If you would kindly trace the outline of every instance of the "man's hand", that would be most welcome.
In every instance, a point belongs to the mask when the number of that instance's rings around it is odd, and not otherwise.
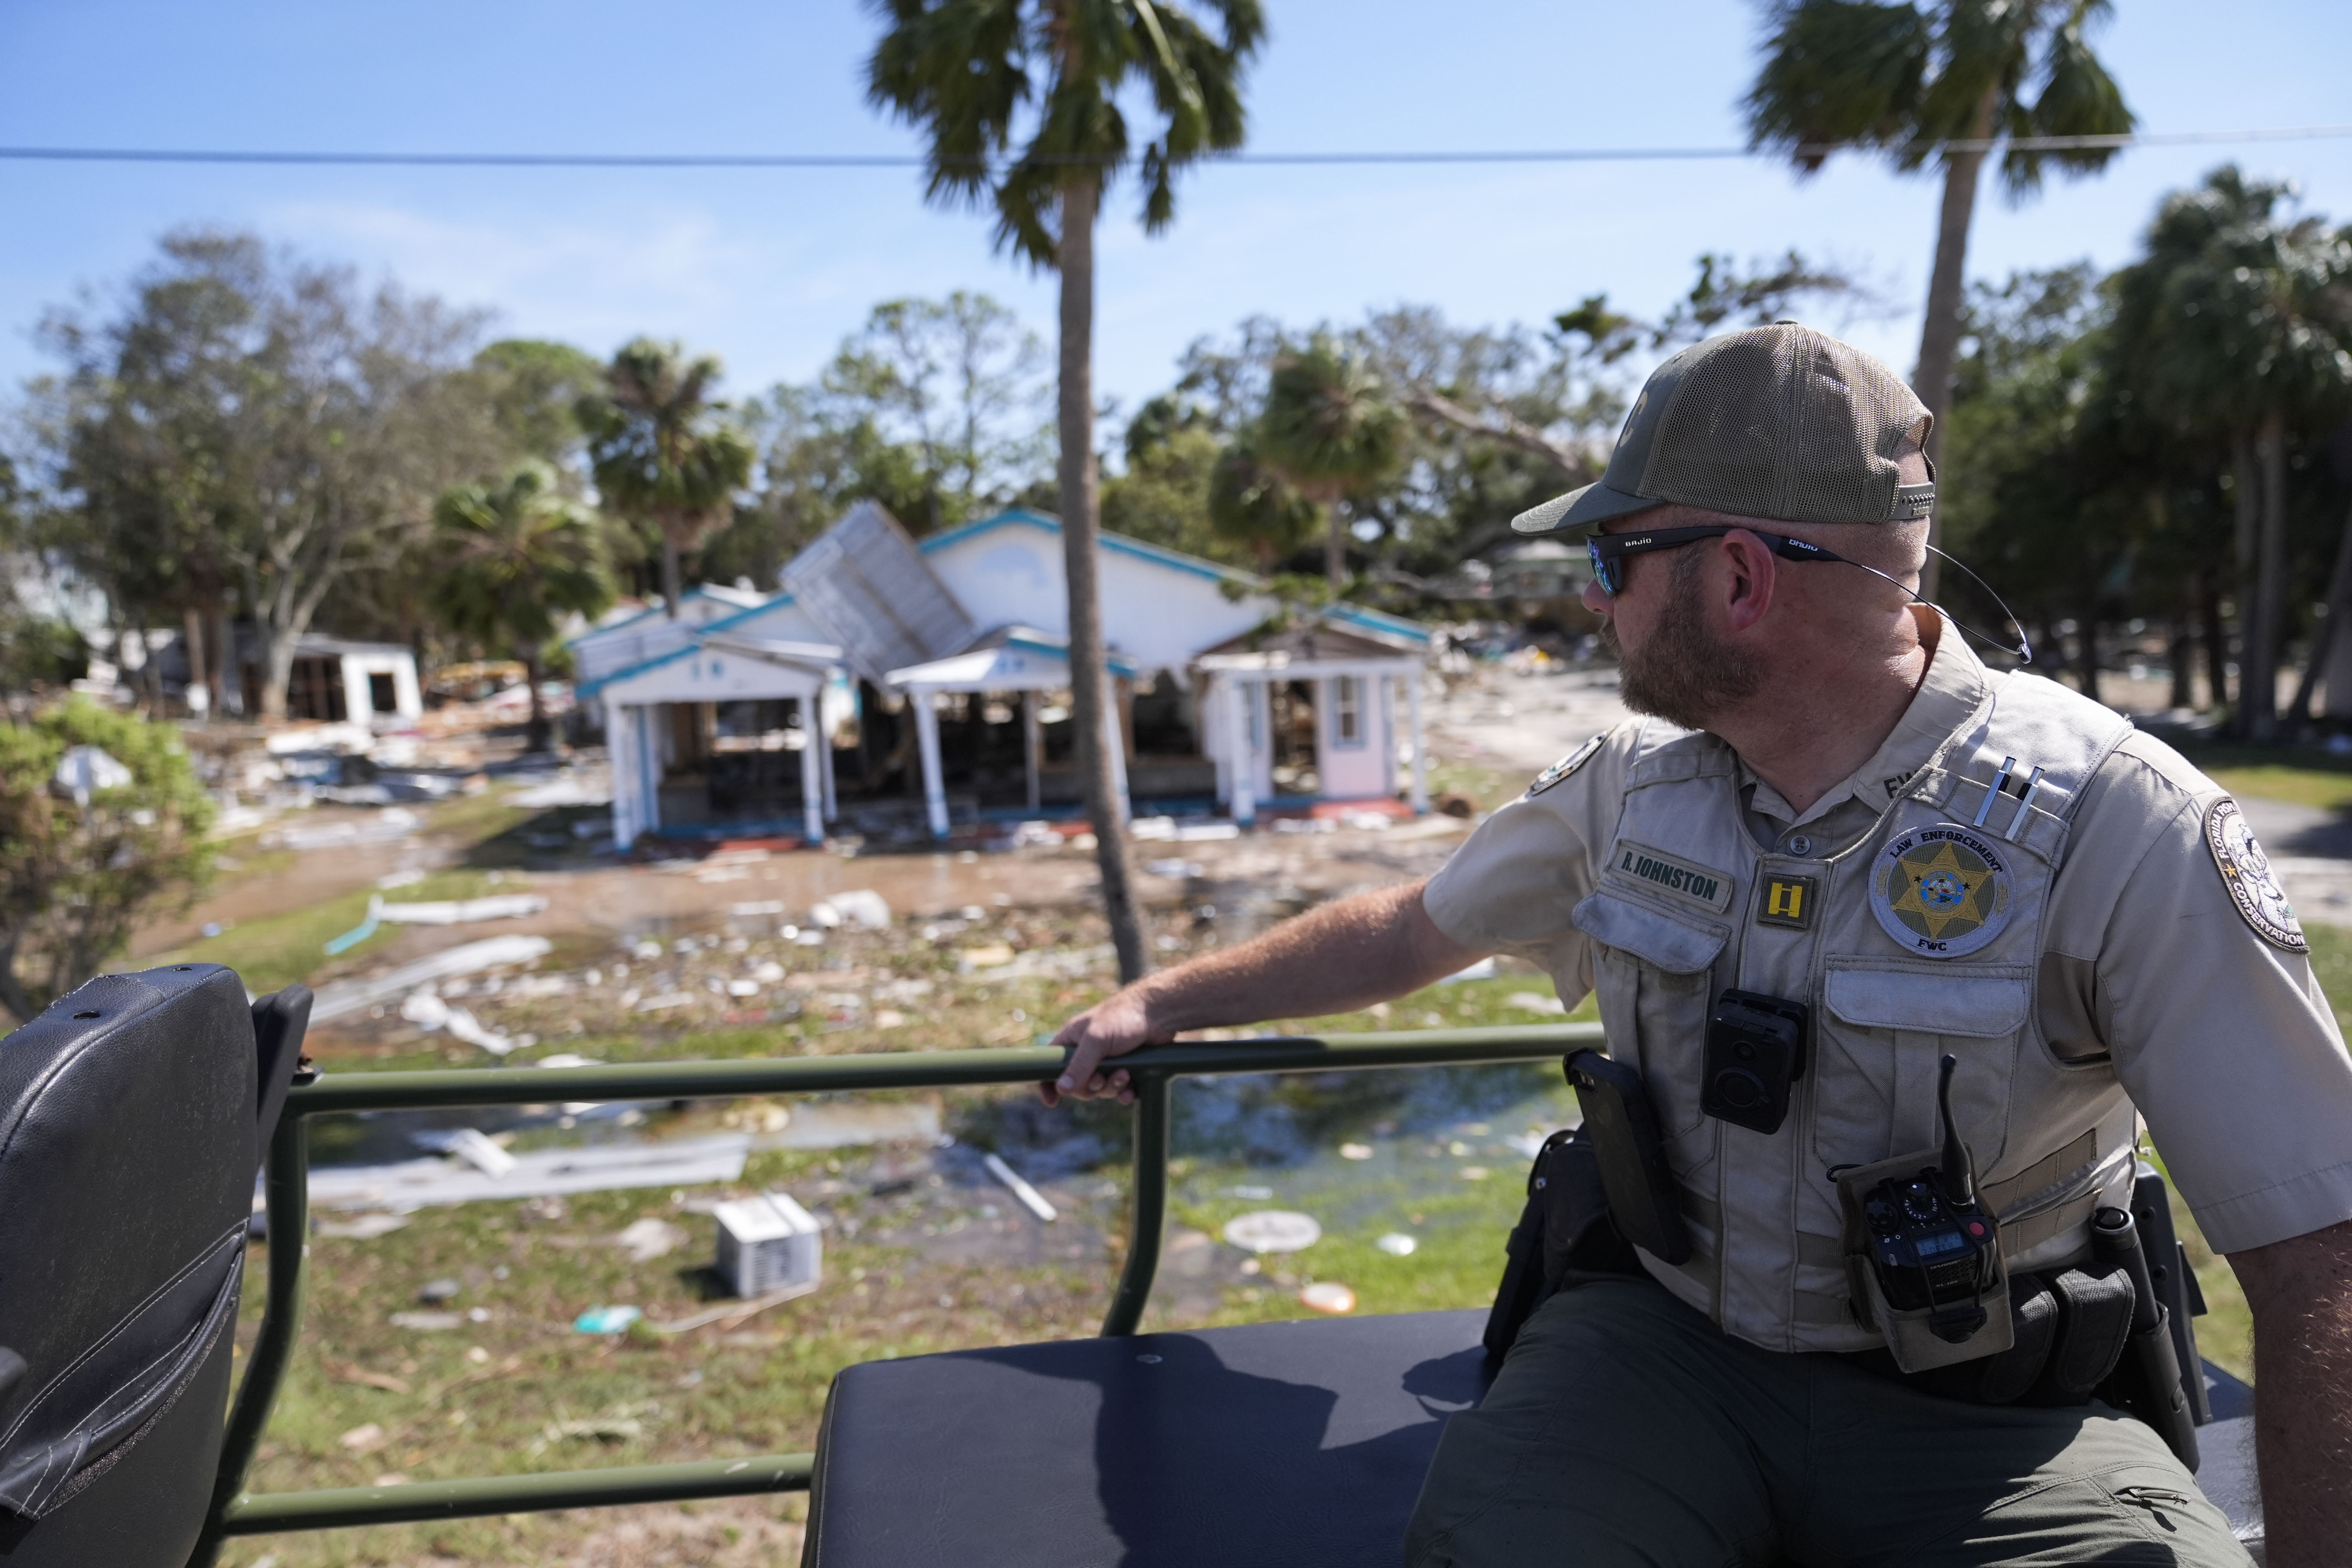
[[[1338,900],[1235,947],[1206,954],[1137,982],[1070,1021],[1052,1042],[1073,1052],[1060,1077],[1040,1087],[1044,1102],[1111,1097],[1130,1104],[1135,1097],[1125,1069],[1102,1070],[1105,1061],[1146,1045],[1169,1042],[1182,1031],[1218,1026],[1342,1013],[1403,995],[1486,956],[1455,943],[1437,928],[1423,907],[1421,882]]]
[[[1173,1032],[1153,1027],[1141,984],[1127,987],[1073,1019],[1061,1029],[1051,1043],[1074,1052],[1059,1079],[1041,1086],[1041,1096],[1047,1106],[1056,1105],[1064,1095],[1076,1100],[1116,1097],[1121,1104],[1133,1104],[1135,1096],[1126,1070],[1101,1071],[1104,1059],[1129,1053],[1144,1044],[1166,1043]]]
[[[2267,1561],[2280,1568],[2305,1568],[2342,1561],[2346,1542],[2352,1537],[2352,1221],[2229,1257],[2252,1311],[2256,1371],[2256,1440],[2267,1540]]]

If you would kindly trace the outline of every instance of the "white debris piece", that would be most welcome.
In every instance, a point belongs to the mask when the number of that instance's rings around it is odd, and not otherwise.
[[[1547,996],[1532,992],[1515,992],[1506,997],[1506,1005],[1511,1008],[1540,1014],[1564,1015],[1568,1010],[1564,1003],[1557,996]]]
[[[645,1217],[633,1222],[614,1237],[614,1243],[626,1252],[634,1262],[649,1262],[667,1255],[688,1239],[687,1233],[679,1227],[656,1217]]]
[[[844,926],[865,930],[886,930],[892,923],[892,910],[880,894],[871,889],[852,889],[833,895],[812,909],[813,924],[828,930]]]
[[[786,906],[782,900],[771,900],[732,903],[728,910],[731,918],[749,918],[776,916],[783,913]]]
[[[517,1158],[476,1128],[458,1129],[447,1141],[446,1152],[457,1155],[492,1179],[505,1177],[516,1168]]]
[[[315,1208],[407,1211],[487,1199],[507,1199],[646,1187],[688,1188],[740,1181],[751,1142],[748,1133],[730,1133],[701,1138],[533,1151],[512,1154],[515,1168],[496,1179],[456,1158],[427,1158],[385,1165],[312,1168],[309,1194]]]
[[[770,1192],[750,1199],[720,1204],[713,1211],[717,1225],[716,1270],[741,1298],[754,1298],[793,1286],[813,1286],[822,1275],[822,1241],[819,1223],[785,1193]]]
[[[1262,1210],[1244,1214],[1226,1223],[1222,1235],[1229,1244],[1260,1254],[1297,1252],[1315,1244],[1321,1238],[1320,1226],[1312,1216],[1291,1211]]]
[[[428,874],[424,868],[412,867],[383,875],[377,879],[375,885],[379,889],[387,891],[419,883],[426,879]]]
[[[983,1155],[983,1164],[990,1173],[1008,1188],[1021,1204],[1041,1221],[1050,1224],[1058,1218],[1057,1210],[1032,1185],[993,1152]]]
[[[1465,981],[1494,978],[1498,972],[1496,960],[1491,955],[1443,978],[1438,984],[1452,984]]]
[[[592,776],[583,778],[562,778],[518,791],[507,797],[509,805],[530,809],[542,809],[564,806],[609,805],[613,800],[609,777]]]
[[[87,806],[95,792],[125,786],[133,781],[133,772],[98,746],[81,745],[69,748],[60,760],[52,778],[55,784],[68,791],[78,806]]]
[[[482,897],[471,900],[384,904],[380,912],[381,920],[396,923],[445,925],[508,918],[524,918],[540,913],[549,906],[549,899],[539,895],[521,894]]]
[[[363,820],[348,819],[320,824],[304,824],[264,833],[261,842],[264,847],[285,847],[299,851],[391,842],[412,835],[421,824],[422,817],[400,806],[390,806]]]
[[[320,1023],[404,996],[431,983],[504,965],[520,964],[551,952],[553,944],[544,937],[510,935],[461,944],[372,977],[331,983],[319,989],[311,1012],[312,1023]]]

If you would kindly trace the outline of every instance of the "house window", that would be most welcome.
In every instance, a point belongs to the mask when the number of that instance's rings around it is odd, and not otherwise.
[[[389,672],[374,672],[368,675],[372,711],[383,714],[397,713],[398,707],[394,677]]]
[[[1364,744],[1363,701],[1364,689],[1361,678],[1341,674],[1332,679],[1332,732],[1334,744],[1342,747],[1359,747]]]

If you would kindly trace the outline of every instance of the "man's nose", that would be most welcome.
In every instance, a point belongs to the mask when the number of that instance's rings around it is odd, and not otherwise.
[[[1612,603],[1610,596],[1603,594],[1597,581],[1588,581],[1581,592],[1580,596],[1581,603],[1589,612],[1605,618],[1611,614]]]

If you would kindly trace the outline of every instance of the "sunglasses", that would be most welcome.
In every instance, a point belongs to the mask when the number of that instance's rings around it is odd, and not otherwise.
[[[1632,555],[1675,549],[1707,539],[1744,531],[1762,540],[1774,555],[1793,561],[1844,563],[1872,574],[1899,588],[1916,603],[1928,603],[1906,584],[1889,574],[1802,539],[1742,525],[1719,524],[1684,527],[1622,534],[1591,533],[1587,537],[1588,553],[1595,582],[1604,595],[1613,597],[1622,589],[1624,559]],[[2019,636],[2013,646],[1954,620],[1958,628],[1992,646],[2004,648],[2030,665],[2033,655],[2021,626],[2000,599],[1970,568],[1930,544],[1926,548],[1965,573],[1986,592]]]

